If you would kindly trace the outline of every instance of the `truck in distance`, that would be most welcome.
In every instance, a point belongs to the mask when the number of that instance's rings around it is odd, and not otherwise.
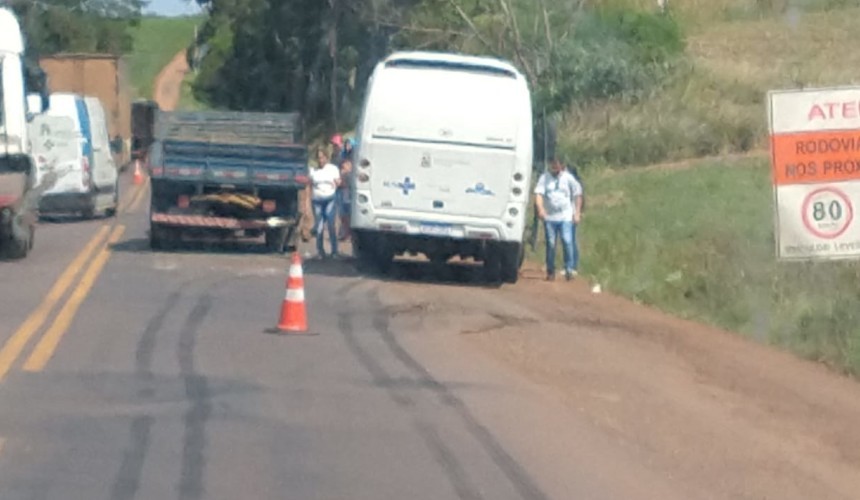
[[[296,245],[300,218],[299,194],[308,183],[308,146],[302,142],[301,119],[298,113],[211,112],[160,112],[156,114],[155,139],[149,154],[151,183],[150,222],[150,242],[153,250],[170,246],[185,236],[224,239],[265,237],[265,244],[271,252],[281,252]]]

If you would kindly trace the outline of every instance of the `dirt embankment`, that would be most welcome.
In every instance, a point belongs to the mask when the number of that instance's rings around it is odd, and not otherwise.
[[[820,366],[727,332],[671,317],[607,294],[593,295],[586,283],[544,283],[536,269],[517,285],[497,291],[464,286],[433,286],[397,283],[386,289],[385,301],[404,310],[416,310],[428,332],[455,337],[466,347],[474,347],[556,393],[569,407],[637,456],[658,474],[703,493],[697,498],[857,499],[860,493],[860,384]]]

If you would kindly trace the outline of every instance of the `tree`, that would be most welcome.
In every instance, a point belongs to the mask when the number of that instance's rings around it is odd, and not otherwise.
[[[134,41],[128,29],[138,24],[142,8],[148,3],[143,0],[11,0],[11,6],[20,19],[27,38],[30,54],[34,56],[64,52],[105,52],[115,54],[121,54],[131,50]]]
[[[377,62],[393,49],[425,49],[497,56],[511,61],[527,76],[534,95],[534,108],[538,117],[561,115],[574,103],[639,92],[655,81],[666,67],[666,61],[684,50],[679,31],[670,16],[605,7],[586,7],[586,0],[199,0],[211,13],[198,41],[207,49],[194,90],[199,98],[227,108],[255,110],[298,110],[323,133],[353,122],[360,106],[366,80]]]

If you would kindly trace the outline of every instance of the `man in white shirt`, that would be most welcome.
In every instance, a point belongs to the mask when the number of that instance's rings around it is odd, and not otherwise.
[[[566,279],[570,280],[577,274],[578,256],[576,241],[576,226],[581,221],[582,198],[582,186],[557,157],[551,161],[548,171],[542,174],[535,187],[537,216],[544,221],[546,240],[546,259],[547,279],[552,281],[555,277],[556,242],[560,233],[562,244]]]

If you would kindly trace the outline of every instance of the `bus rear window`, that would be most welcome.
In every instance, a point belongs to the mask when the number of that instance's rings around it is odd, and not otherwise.
[[[528,99],[527,88],[517,80],[481,74],[430,69],[416,71],[395,69],[384,73],[374,84],[371,108],[367,111],[369,130],[375,138],[458,144],[485,147],[511,149],[515,147],[518,131],[523,124],[530,125],[530,117],[523,103]]]
[[[410,59],[398,59],[387,62],[384,66],[388,68],[431,69],[438,70],[446,70],[460,72],[478,73],[482,74],[506,77],[516,79],[516,74],[509,70],[502,68],[484,65],[462,62],[422,60]]]

